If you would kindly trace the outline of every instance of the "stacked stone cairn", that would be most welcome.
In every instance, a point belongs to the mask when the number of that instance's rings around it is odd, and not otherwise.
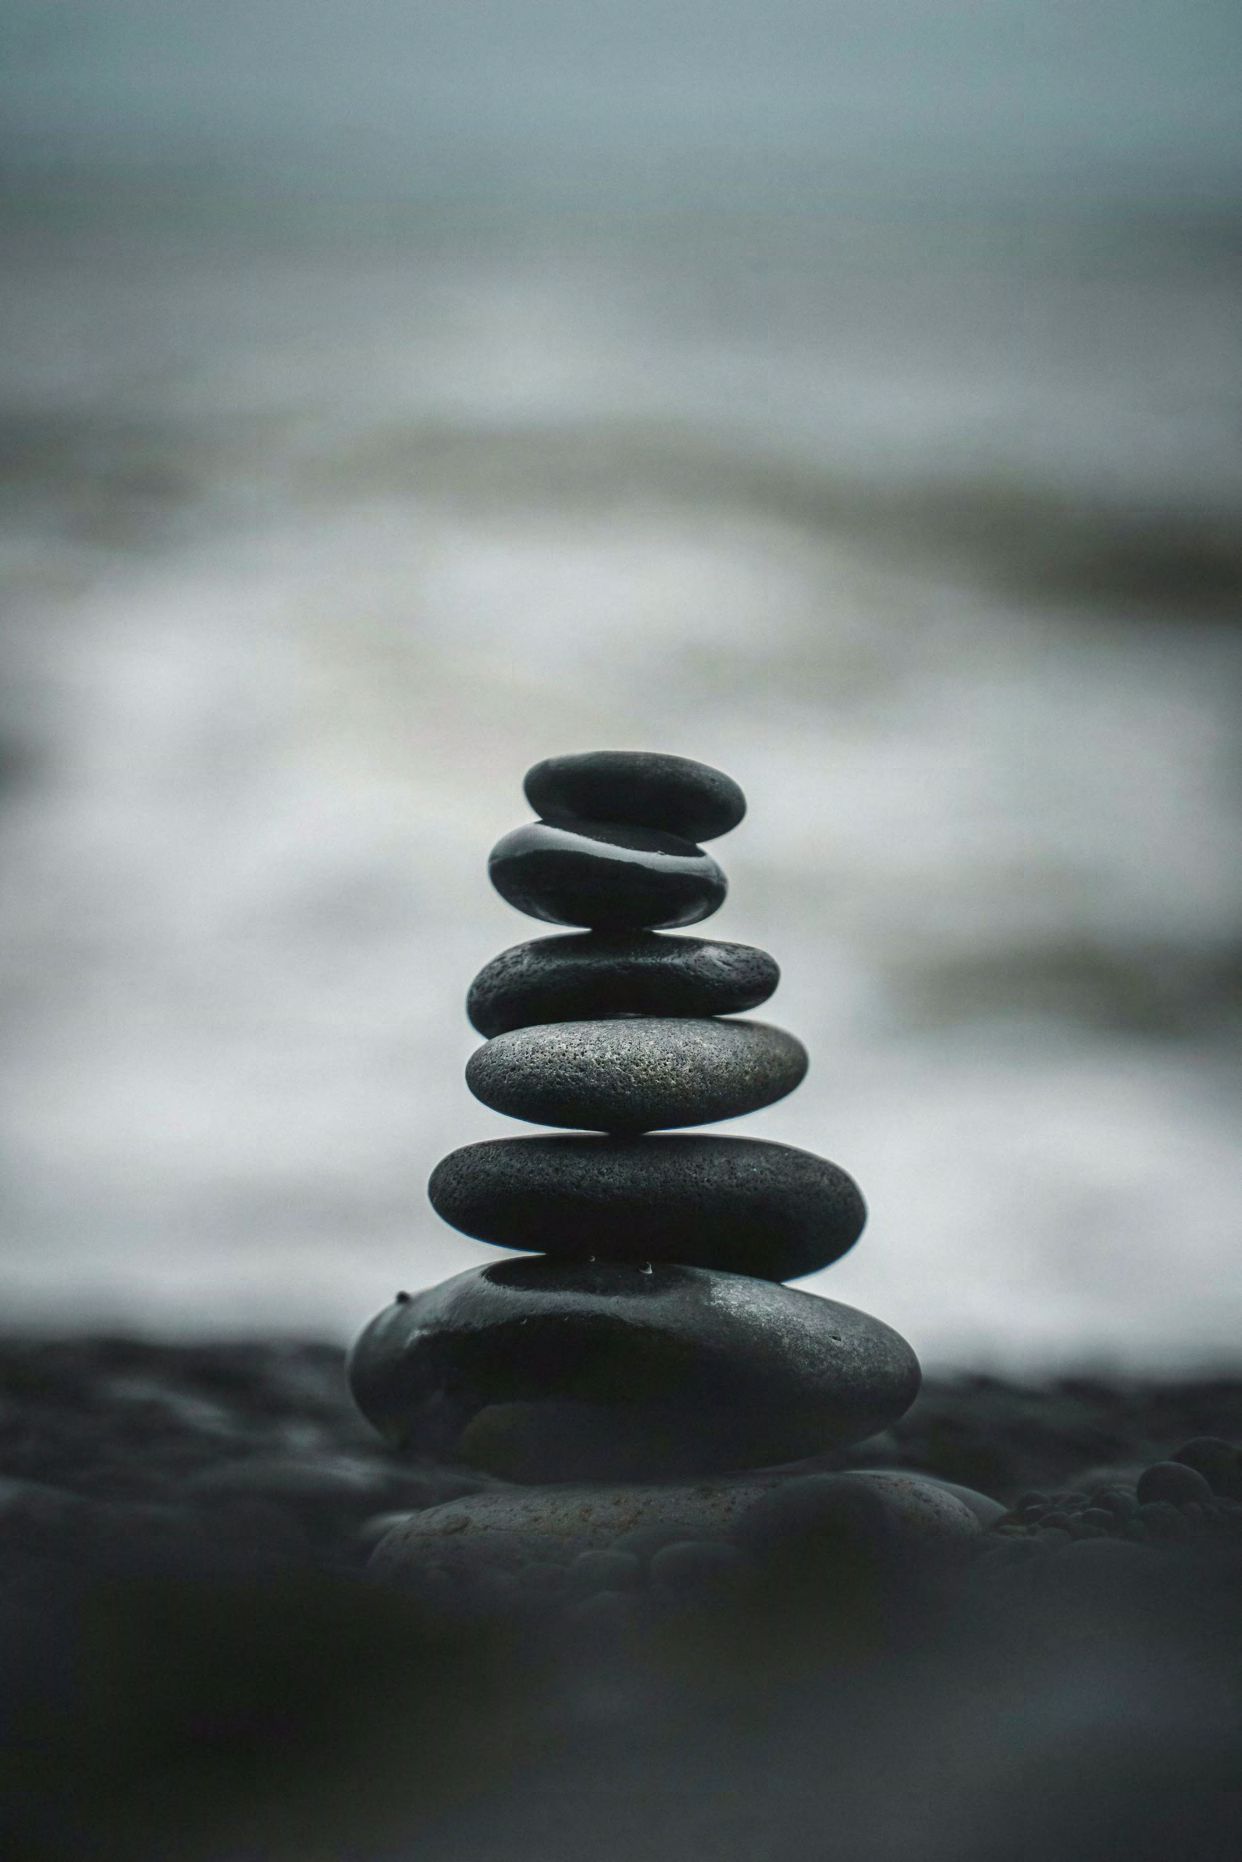
[[[555,756],[529,770],[524,791],[539,820],[504,836],[490,855],[490,878],[505,900],[536,919],[581,929],[516,945],[486,964],[469,989],[468,1017],[485,1040],[465,1069],[470,1090],[491,1109],[559,1131],[467,1144],[439,1162],[429,1184],[438,1215],[469,1236],[520,1253],[397,1300],[368,1325],[350,1355],[350,1384],[361,1411],[396,1449],[515,1483],[413,1517],[378,1548],[378,1566],[395,1571],[434,1541],[459,1551],[485,1537],[600,1545],[645,1525],[674,1533],[728,1527],[790,1465],[842,1449],[886,1428],[910,1406],[921,1380],[915,1353],[894,1330],[864,1313],[782,1283],[829,1266],[855,1243],[867,1217],[860,1190],[840,1166],[786,1144],[684,1130],[773,1104],[803,1080],[808,1056],[796,1038],[762,1021],[735,1018],[771,997],[780,973],[768,953],[740,944],[663,934],[708,918],[725,901],[726,875],[700,844],[737,826],[747,807],[741,789],[723,773],[680,757],[635,751]],[[962,1525],[959,1499],[922,1493],[922,1514],[940,1525]]]

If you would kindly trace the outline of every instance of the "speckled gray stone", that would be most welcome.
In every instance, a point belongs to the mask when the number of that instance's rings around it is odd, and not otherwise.
[[[746,1510],[783,1476],[784,1470],[765,1470],[658,1484],[598,1482],[542,1486],[496,1485],[484,1493],[393,1518],[385,1537],[379,1540],[368,1564],[371,1574],[397,1583],[427,1564],[476,1568],[480,1563],[519,1564],[534,1558],[570,1559],[585,1551],[602,1550],[619,1542],[637,1545],[649,1539],[653,1547],[682,1536],[699,1537],[728,1533]],[[801,1473],[807,1463],[791,1464]]]
[[[689,841],[652,828],[583,822],[572,825],[534,822],[503,836],[489,856],[489,875],[498,892],[521,912],[547,921],[612,931],[684,926],[708,917],[721,906],[728,890],[725,875],[710,855]]]
[[[398,1585],[430,1564],[474,1569],[481,1563],[516,1566],[535,1558],[562,1560],[648,1535],[653,1546],[679,1538],[710,1539],[735,1534],[757,1502],[788,1483],[806,1477],[806,1462],[784,1468],[659,1484],[575,1484],[538,1488],[505,1486],[414,1513],[394,1522],[371,1556],[369,1571],[380,1580]],[[903,1470],[853,1470],[835,1477],[848,1492],[869,1489],[915,1541],[929,1545],[969,1542],[985,1529],[983,1509],[1004,1510],[983,1495],[971,1495],[969,1504],[942,1483]]]
[[[832,1263],[851,1247],[865,1224],[866,1210],[859,1188],[842,1168],[806,1151],[767,1141],[716,1135],[679,1135],[620,1138],[567,1135],[492,1140],[461,1147],[440,1161],[429,1180],[429,1198],[442,1218],[469,1235],[497,1245],[577,1258],[599,1255],[627,1261],[670,1260],[778,1281],[799,1277]]]
[[[646,1269],[615,1262],[562,1262],[538,1258],[508,1261],[469,1271],[377,1315],[353,1347],[349,1361],[350,1388],[362,1413],[394,1446],[524,1483],[596,1479],[649,1480],[775,1464],[863,1439],[895,1421],[913,1401],[921,1377],[914,1353],[897,1333],[866,1314],[816,1296],[748,1278],[662,1263]]]
[[[466,1068],[467,1083],[477,1098],[496,1111],[540,1124],[617,1133],[633,1133],[702,1124],[738,1116],[774,1102],[791,1092],[805,1076],[809,1059],[800,1041],[763,1022],[636,1017],[623,1019],[564,1022],[526,1028],[496,1037],[474,1052]]]
[[[467,1015],[479,1034],[489,1038],[530,1025],[622,1015],[706,1016],[731,1014],[756,1007],[771,996],[779,981],[779,966],[768,953],[750,946],[713,940],[639,932],[616,934],[576,934],[537,939],[509,948],[490,961],[473,980],[467,998]]]
[[[594,751],[545,759],[528,771],[524,783],[526,797],[537,814],[549,821],[566,817],[625,823],[662,829],[696,842],[718,837],[736,826],[746,813],[746,802],[742,790],[728,775],[707,765],[680,756],[642,751]]]

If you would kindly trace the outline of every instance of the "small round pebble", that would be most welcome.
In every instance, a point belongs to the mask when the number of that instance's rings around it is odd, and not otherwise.
[[[636,1557],[641,1564],[649,1560],[664,1546],[683,1541],[686,1537],[686,1528],[681,1525],[653,1522],[633,1528],[617,1537],[612,1548],[615,1552],[626,1552]]]
[[[1192,1467],[1178,1462],[1170,1461],[1155,1464],[1147,1468],[1139,1478],[1136,1491],[1141,1507],[1154,1502],[1165,1502],[1175,1507],[1190,1501],[1206,1502],[1212,1500],[1212,1489],[1202,1474]]]
[[[697,842],[722,835],[737,825],[745,814],[747,801],[734,780],[709,765],[676,755],[641,751],[597,751],[548,757],[528,770],[523,787],[533,811],[549,822],[566,817],[635,824],[665,830]]]
[[[633,1262],[674,1261],[778,1281],[801,1277],[835,1261],[853,1245],[865,1224],[866,1208],[857,1186],[842,1168],[809,1152],[767,1141],[709,1134],[629,1137],[558,1136],[489,1140],[462,1147],[440,1161],[429,1180],[428,1196],[440,1217],[464,1233],[499,1246],[574,1258],[602,1256]]]
[[[467,1015],[479,1034],[489,1038],[526,1026],[628,1014],[651,1016],[701,1016],[733,1014],[754,1008],[771,997],[779,981],[779,966],[767,952],[750,946],[700,938],[636,932],[573,934],[537,939],[511,947],[491,960],[476,976],[467,995]]]
[[[627,1134],[702,1124],[739,1116],[779,1100],[800,1085],[809,1064],[805,1048],[794,1037],[766,1023],[698,1018],[637,1017],[613,1020],[564,1022],[520,1029],[490,1040],[472,1055],[466,1069],[466,1082],[476,1097],[495,1111],[540,1124]]]
[[[696,844],[655,829],[586,822],[560,826],[538,822],[514,830],[497,842],[489,858],[489,875],[497,891],[518,910],[545,921],[611,931],[680,927],[702,920],[717,911],[727,895],[727,881],[719,865]]]

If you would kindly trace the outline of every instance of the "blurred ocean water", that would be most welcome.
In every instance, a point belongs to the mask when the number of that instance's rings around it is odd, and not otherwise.
[[[136,67],[100,56],[74,94],[64,56],[17,127],[1,259],[9,285],[0,360],[6,649],[2,729],[4,1306],[11,1322],[313,1327],[344,1336],[399,1285],[422,1285],[490,1254],[438,1225],[422,1194],[430,1167],[452,1145],[517,1129],[470,1100],[464,989],[493,951],[539,932],[489,893],[486,850],[524,815],[520,774],[542,754],[597,745],[663,747],[721,764],[747,788],[752,815],[719,849],[733,892],[708,932],[770,946],[785,972],[770,1015],[808,1042],[813,1071],[798,1095],[737,1127],[831,1154],[859,1177],[873,1216],[856,1253],[809,1283],[891,1320],[934,1362],[1153,1362],[1235,1356],[1240,1321],[1238,709],[1242,572],[1242,244],[1225,183],[1196,204],[1074,189],[1036,162],[1021,189],[910,187],[913,159],[839,195],[808,179],[810,100],[731,168],[690,106],[666,116],[707,152],[669,173],[616,101],[585,131],[560,86],[542,140],[506,143],[505,97],[541,121],[535,67],[478,81],[469,131],[425,110],[417,181],[388,187],[399,149],[339,167],[295,163],[297,111],[328,121],[297,71],[266,100],[285,139],[247,184],[185,139],[215,103],[257,104],[220,66],[177,66],[141,139],[124,106]],[[628,94],[662,95],[640,45]]]

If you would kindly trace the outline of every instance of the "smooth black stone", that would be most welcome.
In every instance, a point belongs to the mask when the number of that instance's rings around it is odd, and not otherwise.
[[[497,843],[489,857],[489,876],[500,894],[520,911],[545,921],[612,931],[676,927],[696,922],[714,913],[724,901],[728,887],[724,873],[710,856],[687,840],[653,829],[583,821],[570,825],[535,822],[510,832]]]
[[[847,1306],[765,1282],[666,1263],[645,1269],[616,1262],[574,1263],[529,1258],[468,1271],[378,1315],[350,1353],[348,1374],[355,1399],[366,1418],[396,1447],[522,1482],[663,1478],[777,1464],[863,1439],[898,1418],[914,1399],[921,1375],[907,1342],[884,1324]]]
[[[1171,1461],[1154,1464],[1145,1469],[1137,1482],[1136,1493],[1140,1506],[1164,1502],[1176,1506],[1192,1502],[1210,1502],[1213,1497],[1212,1488],[1202,1474],[1186,1464]]]
[[[631,1134],[706,1123],[741,1115],[777,1101],[795,1088],[805,1076],[809,1059],[800,1041],[765,1023],[703,1019],[636,1017],[598,1021],[563,1022],[526,1028],[496,1037],[474,1052],[466,1068],[466,1081],[477,1099],[503,1114],[547,1125]]]
[[[550,822],[570,817],[659,828],[695,842],[718,837],[738,825],[747,810],[743,791],[730,777],[705,764],[679,756],[639,751],[597,751],[546,758],[527,772],[523,791],[535,812]]]
[[[767,1141],[711,1135],[672,1135],[626,1139],[586,1136],[528,1137],[487,1141],[462,1147],[440,1160],[429,1181],[430,1200],[443,1219],[471,1236],[501,1246],[581,1259],[599,1255],[622,1261],[674,1261],[777,1281],[804,1276],[835,1261],[853,1245],[865,1224],[866,1210],[859,1188],[839,1166],[806,1151]]]
[[[489,1038],[526,1026],[628,1014],[682,1016],[726,1015],[754,1008],[772,996],[780,978],[778,964],[766,952],[746,945],[689,937],[672,937],[642,932],[625,934],[577,934],[538,939],[509,948],[490,961],[475,977],[467,997],[467,1014],[476,1031]]]

